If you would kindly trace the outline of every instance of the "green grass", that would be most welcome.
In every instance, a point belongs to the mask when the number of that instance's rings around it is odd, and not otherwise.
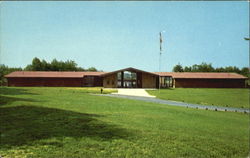
[[[213,88],[177,88],[173,89],[169,89],[153,90],[148,90],[148,93],[157,97],[158,98],[168,100],[180,101],[183,102],[200,104],[207,105],[214,105],[227,107],[248,108],[249,108],[249,90],[247,89],[243,89]]]
[[[247,114],[229,112],[209,111],[186,108],[176,107],[140,101],[90,95],[88,90],[81,89],[81,90],[65,88],[12,88],[2,87],[0,90],[0,129],[1,133],[0,150],[0,155],[5,158],[20,157],[48,157],[52,158],[57,157],[141,157],[228,157],[247,157],[249,149],[249,122]]]

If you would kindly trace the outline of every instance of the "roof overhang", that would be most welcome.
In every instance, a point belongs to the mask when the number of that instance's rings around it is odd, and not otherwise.
[[[64,71],[16,71],[9,74],[4,76],[4,77],[9,78],[83,78],[85,76],[100,76],[100,75],[105,73],[103,72],[84,72]]]
[[[162,77],[164,77],[171,76],[172,78],[179,79],[248,79],[248,78],[239,74],[235,73],[231,73],[215,72],[157,72],[158,75]]]
[[[99,75],[103,77],[111,75],[119,72],[126,71],[136,72],[140,72],[148,74],[155,76],[160,76],[158,74],[154,73],[141,70],[130,67],[128,68],[122,69],[110,72],[102,74],[103,75]]]

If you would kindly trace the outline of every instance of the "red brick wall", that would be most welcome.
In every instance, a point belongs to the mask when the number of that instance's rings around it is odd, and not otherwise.
[[[245,88],[245,80],[243,79],[175,79],[175,86],[176,88],[180,87],[187,88]]]
[[[81,87],[83,79],[81,78],[8,78],[8,86],[36,86],[59,87]]]

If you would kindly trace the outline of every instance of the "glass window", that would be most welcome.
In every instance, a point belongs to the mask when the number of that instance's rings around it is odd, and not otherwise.
[[[121,80],[121,72],[118,72],[117,75],[118,80]]]
[[[121,87],[121,81],[118,81],[117,84],[118,87]]]
[[[136,80],[136,73],[135,72],[125,71],[124,72],[124,79],[127,80]]]
[[[136,79],[137,81],[137,76],[136,72],[124,71],[123,74],[123,86],[121,82],[122,80],[122,72],[118,72],[117,75],[117,87],[125,87],[129,88],[131,87],[136,88],[137,86]]]

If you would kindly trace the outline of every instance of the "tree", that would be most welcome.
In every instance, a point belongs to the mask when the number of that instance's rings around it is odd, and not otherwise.
[[[211,62],[210,64],[208,64],[204,62],[203,61],[201,65],[198,65],[198,71],[201,72],[213,72],[214,71],[214,67],[213,69]]]
[[[250,77],[250,69],[247,67],[243,67],[241,70],[241,74],[247,77]]]
[[[42,69],[42,64],[40,60],[41,59],[39,59],[35,57],[32,61],[32,67],[33,71],[41,71]]]
[[[26,71],[33,71],[33,66],[30,64],[28,65],[23,69]]]
[[[88,71],[93,71],[93,72],[97,71],[97,69],[93,67],[91,67],[86,70]]]
[[[85,69],[81,67],[77,67],[77,66],[76,62],[72,60],[68,60],[64,62],[65,61],[58,61],[57,59],[53,59],[51,63],[44,60],[41,61],[39,58],[35,57],[32,61],[32,63],[26,66],[25,69],[27,71],[99,71],[96,68],[92,67],[91,67],[86,70]]]
[[[187,66],[185,66],[183,71],[186,72],[191,72],[192,68]]]
[[[182,66],[180,64],[177,64],[175,67],[174,65],[173,72],[183,72],[184,71]]]
[[[243,75],[247,77],[250,77],[249,71],[250,71],[248,67],[244,67],[241,69],[235,66],[230,66],[224,67],[214,68],[211,63],[209,64],[203,62],[200,64],[195,64],[189,67],[187,66],[184,67],[184,70],[180,64],[177,64],[173,69],[174,72],[232,72],[237,73]]]
[[[69,71],[76,71],[77,69],[77,65],[74,61],[70,60],[71,61],[67,60],[64,64],[63,67],[64,65],[64,70]]]
[[[50,64],[49,64],[44,60],[42,60],[41,65],[41,71],[48,71],[52,68],[50,68]]]
[[[21,68],[9,68],[9,67],[2,64],[0,64],[0,86],[6,85],[7,83],[6,77],[5,79],[4,76],[14,71],[20,71],[23,69]]]
[[[53,59],[50,65],[51,65],[51,71],[59,71],[59,62],[55,59]]]

